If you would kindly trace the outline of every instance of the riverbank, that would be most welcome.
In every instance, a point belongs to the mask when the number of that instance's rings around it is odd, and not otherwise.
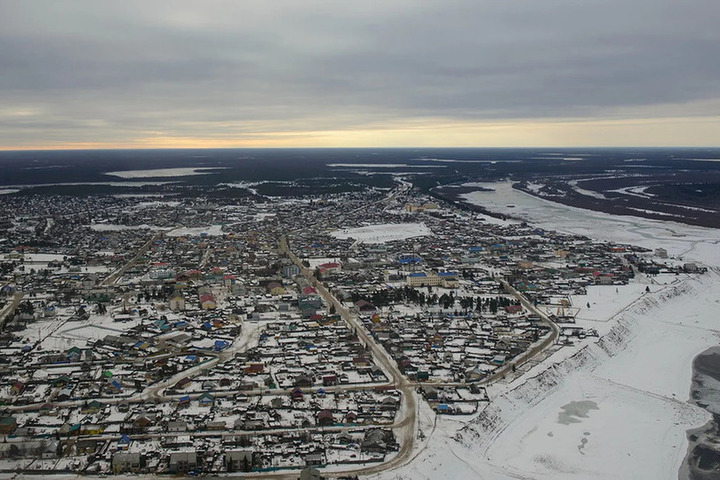
[[[693,360],[693,368],[691,394],[691,401],[711,414],[712,418],[704,427],[688,430],[688,438],[689,444],[686,457],[680,470],[679,480],[714,480],[720,478],[720,346],[713,346],[701,353]]]

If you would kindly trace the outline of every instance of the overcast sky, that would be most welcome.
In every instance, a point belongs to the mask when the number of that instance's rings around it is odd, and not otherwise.
[[[720,145],[720,0],[534,0],[250,1],[76,1],[0,0],[0,148],[307,146],[471,146]]]

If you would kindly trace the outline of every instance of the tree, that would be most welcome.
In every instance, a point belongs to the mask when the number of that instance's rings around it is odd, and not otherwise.
[[[33,314],[34,312],[34,307],[31,302],[27,301],[23,301],[18,307],[18,311],[21,313]]]
[[[498,310],[498,300],[494,298],[492,298],[491,300],[490,298],[489,308],[490,312],[494,314],[496,314]]]

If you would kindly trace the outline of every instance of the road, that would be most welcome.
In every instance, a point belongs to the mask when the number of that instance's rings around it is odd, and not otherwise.
[[[518,300],[526,309],[539,317],[543,323],[547,325],[551,330],[550,335],[544,336],[519,355],[513,358],[512,362],[497,370],[491,375],[477,383],[481,385],[487,385],[496,381],[504,377],[513,368],[517,368],[533,359],[555,344],[560,334],[560,327],[554,322],[523,295],[519,292],[506,281],[501,280],[504,289]]]
[[[11,316],[15,311],[19,305],[23,297],[23,293],[15,293],[13,300],[6,305],[0,312],[0,331],[4,328],[7,318]]]
[[[151,237],[139,250],[135,256],[124,265],[111,274],[102,281],[100,285],[110,285],[114,283],[133,265],[143,256],[156,240],[162,238],[164,232],[159,232]]]
[[[279,243],[279,247],[300,269],[302,274],[316,289],[326,303],[334,306],[336,311],[346,323],[350,329],[356,333],[360,341],[368,348],[377,364],[384,372],[387,378],[391,380],[391,385],[402,393],[401,413],[406,416],[397,425],[398,440],[401,446],[396,456],[387,462],[377,465],[341,472],[346,475],[352,475],[376,473],[402,465],[411,457],[416,435],[417,411],[417,400],[413,386],[399,370],[396,364],[388,355],[383,347],[377,344],[357,319],[356,315],[334,297],[314,276],[312,271],[304,266],[298,257],[289,249],[286,238],[282,237]]]

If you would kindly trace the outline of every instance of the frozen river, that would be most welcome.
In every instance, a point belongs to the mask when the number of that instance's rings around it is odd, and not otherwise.
[[[436,421],[430,414],[420,415],[425,440],[418,443],[416,458],[403,468],[385,473],[378,478],[449,479],[479,478],[496,479],[605,479],[609,478],[676,479],[687,450],[687,430],[707,423],[710,413],[689,402],[693,358],[705,349],[720,344],[720,333],[716,318],[720,300],[720,231],[634,217],[618,217],[556,204],[513,190],[509,182],[481,185],[495,190],[465,194],[465,198],[492,211],[508,214],[542,228],[583,235],[596,239],[666,249],[672,258],[668,261],[696,262],[710,267],[708,273],[699,277],[679,276],[641,277],[628,287],[590,287],[587,303],[594,305],[578,314],[585,327],[597,328],[602,337],[574,347],[563,349],[513,383],[490,388],[491,403],[485,411],[470,419],[439,417]],[[503,222],[489,217],[487,222]],[[643,294],[646,285],[652,293]]]

